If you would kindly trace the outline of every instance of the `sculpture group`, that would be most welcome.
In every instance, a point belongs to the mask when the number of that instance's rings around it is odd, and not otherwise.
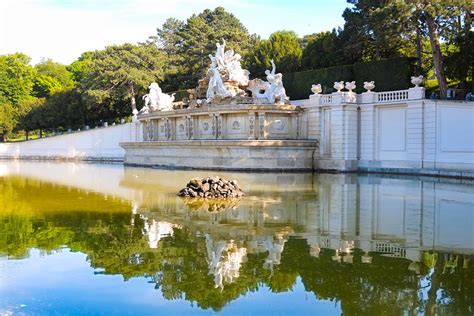
[[[222,44],[217,42],[215,55],[209,54],[210,64],[205,77],[199,80],[196,88],[187,90],[189,98],[179,104],[179,108],[188,108],[217,105],[244,104],[272,104],[277,105],[290,104],[283,84],[283,75],[276,72],[276,66],[272,58],[271,63],[271,70],[265,70],[266,81],[261,79],[249,79],[250,72],[241,66],[241,55],[230,49],[226,51],[226,43],[224,39]],[[169,95],[164,93],[155,81],[149,87],[149,93],[142,98],[146,102],[139,114],[146,114],[157,111],[170,111],[174,109],[174,94]],[[356,86],[355,81],[348,82],[338,81],[333,86],[336,91],[343,94],[346,102],[356,102],[357,96],[355,92]],[[363,88],[370,94],[375,87],[374,81],[364,82]],[[321,84],[313,84],[311,90],[315,95],[319,95],[323,92]],[[411,81],[417,88],[423,82],[423,76],[411,77]],[[344,88],[348,92],[341,92]]]
[[[281,73],[276,73],[276,66],[273,60],[271,60],[272,70],[265,70],[266,81],[259,79],[249,80],[250,72],[241,66],[241,55],[236,53],[231,49],[226,51],[226,43],[224,39],[222,44],[216,43],[216,51],[214,55],[210,54],[210,65],[206,73],[206,77],[199,80],[197,88],[188,90],[189,94],[189,98],[185,104],[181,104],[182,107],[200,107],[204,105],[220,105],[240,103],[249,104],[289,104],[289,99],[286,95]],[[149,93],[143,97],[145,104],[139,114],[146,114],[157,111],[169,111],[173,109],[174,94],[170,95],[163,93],[157,82],[153,82],[149,87]]]
[[[174,93],[170,95],[163,93],[157,82],[152,82],[149,87],[149,93],[143,96],[142,98],[145,102],[144,107],[140,111],[141,114],[147,114],[151,112],[158,111],[168,111],[173,109]]]

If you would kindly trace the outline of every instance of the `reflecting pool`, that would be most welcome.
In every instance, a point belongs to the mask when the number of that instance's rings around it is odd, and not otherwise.
[[[396,176],[324,174],[259,174],[195,171],[179,171],[133,168],[110,164],[0,162],[0,314],[135,314],[205,314],[219,312],[225,314],[271,314],[378,315],[431,314],[474,315],[474,182],[447,179],[421,178]],[[217,175],[238,181],[247,194],[244,198],[227,203],[182,200],[175,195],[192,177]]]

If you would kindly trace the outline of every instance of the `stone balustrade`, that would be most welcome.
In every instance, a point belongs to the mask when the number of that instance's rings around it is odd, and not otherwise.
[[[335,92],[331,94],[316,94],[310,95],[310,103],[314,106],[325,106],[336,105],[344,103],[353,103],[357,104],[370,103],[385,103],[407,101],[424,99],[425,89],[421,87],[415,87],[406,90],[402,90],[378,92],[373,92],[369,91],[361,94],[357,94],[352,92]]]
[[[377,97],[377,102],[387,102],[400,101],[404,101],[408,100],[408,90],[397,90],[399,91],[394,91],[380,92],[376,93]]]

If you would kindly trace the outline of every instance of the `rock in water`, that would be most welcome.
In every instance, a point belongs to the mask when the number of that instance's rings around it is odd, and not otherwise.
[[[238,184],[236,180],[229,180],[223,179],[217,176],[212,177],[202,178],[193,178],[187,183],[186,187],[179,191],[177,195],[182,197],[199,198],[238,198],[244,196],[245,194],[242,190]]]

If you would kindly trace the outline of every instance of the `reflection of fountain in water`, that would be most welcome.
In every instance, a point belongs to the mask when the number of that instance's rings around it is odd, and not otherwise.
[[[143,216],[144,221],[145,219],[144,228],[144,234],[148,236],[148,243],[150,248],[156,249],[160,240],[165,237],[173,236],[174,228],[181,228],[181,225],[174,224],[167,222],[161,221],[157,221],[154,219],[150,220]]]
[[[246,261],[247,249],[244,247],[240,247],[235,244],[233,240],[227,241],[222,240],[214,241],[210,234],[205,234],[206,242],[206,246],[208,255],[209,273],[215,276],[214,277],[215,287],[223,289],[223,283],[231,283],[240,276],[240,268],[242,263]]]
[[[284,246],[287,240],[281,235],[277,235],[275,239],[271,236],[265,236],[264,246],[269,253],[266,259],[265,258],[265,263],[264,267],[271,270],[272,274],[274,265],[280,264],[281,260],[281,255],[284,249]]]

